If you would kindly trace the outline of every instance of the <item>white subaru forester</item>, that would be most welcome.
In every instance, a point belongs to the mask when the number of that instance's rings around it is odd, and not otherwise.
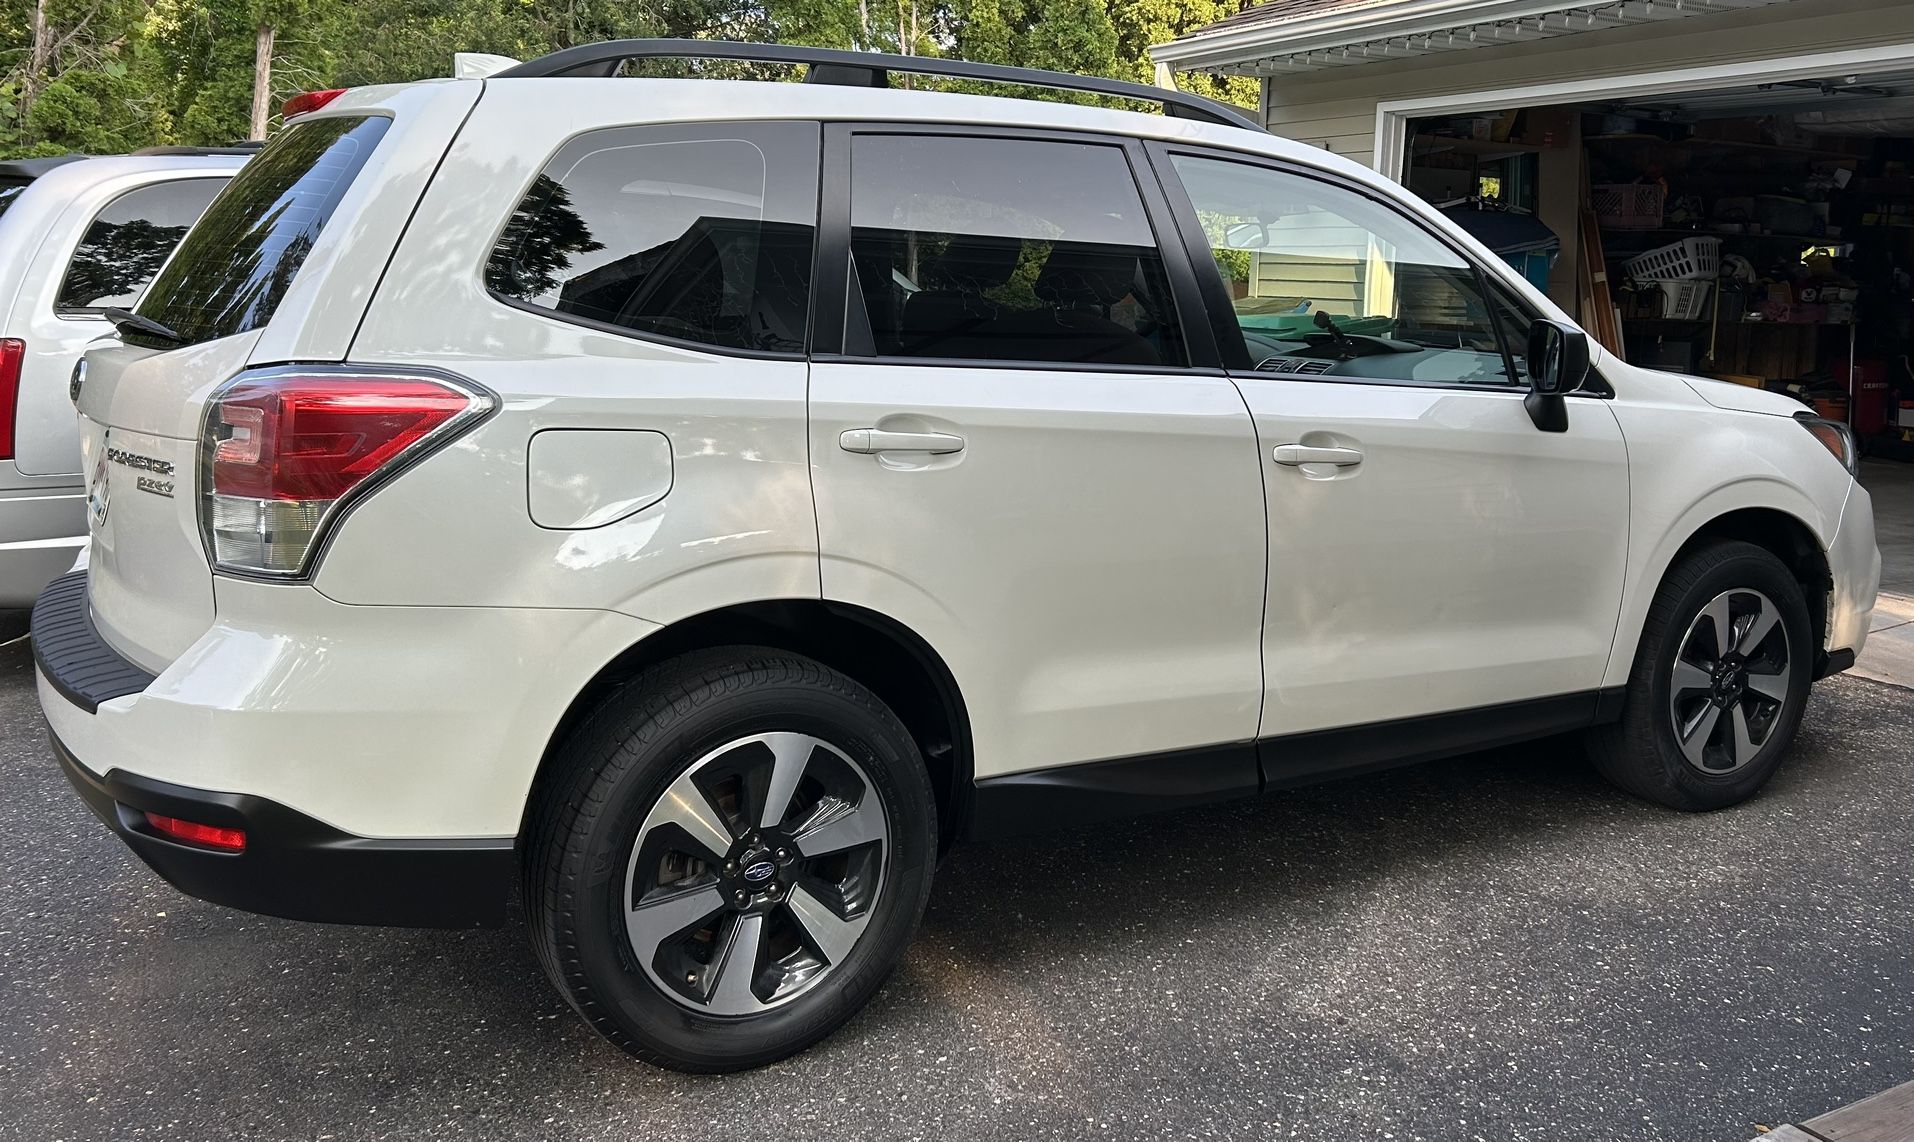
[[[1543,735],[1585,730],[1600,770],[1635,794],[1685,810],[1729,806],[1754,794],[1784,760],[1815,679],[1851,664],[1868,630],[1880,561],[1848,431],[1766,391],[1636,369],[1598,349],[1516,273],[1397,185],[1191,96],[1125,84],[956,63],[759,46],[630,41],[577,48],[484,78],[354,90],[295,120],[218,197],[111,342],[89,353],[74,381],[89,481],[90,557],[41,596],[34,620],[41,697],[61,765],[92,809],[165,879],[206,900],[297,919],[423,925],[498,922],[515,885],[549,976],[597,1030],[641,1058],[689,1070],[733,1070],[786,1056],[834,1030],[872,997],[914,932],[941,852],[956,839],[1208,802]],[[949,92],[888,90],[887,67],[1157,102],[1168,115]],[[810,65],[807,84],[624,77],[635,60],[702,54]]]

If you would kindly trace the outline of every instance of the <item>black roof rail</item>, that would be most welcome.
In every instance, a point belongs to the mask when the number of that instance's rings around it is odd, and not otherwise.
[[[84,159],[89,157],[80,153],[66,155],[0,161],[0,178],[12,182],[31,181],[59,166]]]
[[[1263,132],[1267,130],[1239,109],[1193,94],[1138,83],[1019,67],[922,56],[909,56],[790,45],[690,39],[626,39],[572,47],[542,56],[493,74],[492,79],[574,76],[611,76],[624,61],[644,59],[713,59],[808,66],[806,82],[888,88],[890,71],[1072,91],[1131,99],[1161,105],[1170,116]]]
[[[131,152],[135,155],[152,156],[231,156],[256,154],[264,145],[263,141],[249,141],[221,146],[168,145],[147,147]]]

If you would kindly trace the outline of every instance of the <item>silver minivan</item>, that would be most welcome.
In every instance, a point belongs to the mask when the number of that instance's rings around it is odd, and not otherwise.
[[[67,387],[86,344],[113,331],[104,311],[131,306],[199,215],[252,153],[248,147],[226,148],[158,148],[131,155],[95,158],[73,156],[0,162],[0,611],[29,606],[48,581],[72,565],[87,533],[78,437]]]

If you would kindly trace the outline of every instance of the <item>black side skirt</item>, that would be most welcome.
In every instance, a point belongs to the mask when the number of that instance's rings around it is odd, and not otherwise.
[[[1525,741],[1611,722],[1620,717],[1623,689],[1618,687],[1372,724],[1273,737],[1261,740],[1058,767],[977,780],[969,834],[975,837],[1005,836],[1068,825],[1098,822],[1226,800]]]

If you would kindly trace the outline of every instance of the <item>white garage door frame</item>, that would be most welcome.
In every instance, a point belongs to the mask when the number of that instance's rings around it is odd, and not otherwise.
[[[1668,95],[1721,88],[1905,68],[1914,66],[1914,43],[1900,43],[1833,52],[1783,55],[1711,65],[1600,76],[1556,83],[1522,85],[1378,102],[1373,169],[1395,181],[1403,180],[1409,124],[1413,119],[1511,108]]]

